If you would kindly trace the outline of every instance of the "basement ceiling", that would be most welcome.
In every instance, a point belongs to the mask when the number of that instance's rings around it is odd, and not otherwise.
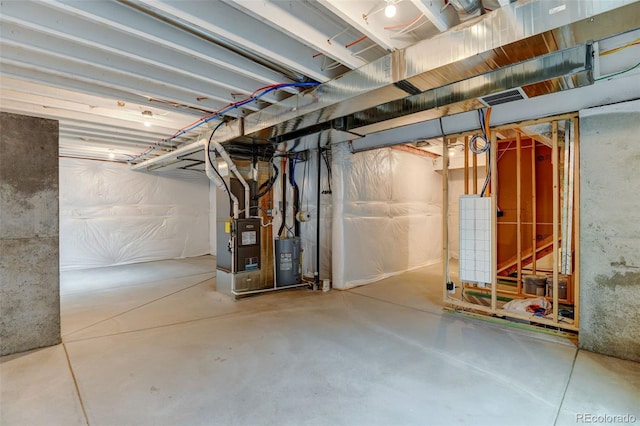
[[[494,10],[510,5],[510,0],[206,0],[109,0],[85,1],[45,0],[39,1],[3,0],[0,5],[0,110],[60,120],[60,156],[136,163],[156,157],[201,139],[222,122],[248,116],[308,92],[314,85],[332,82],[331,91],[355,79],[360,70],[373,63],[383,64],[393,51],[403,57],[403,49],[451,30],[457,31]],[[537,0],[551,11],[563,12],[561,0]],[[385,7],[391,4],[396,7],[396,15],[387,18]],[[408,85],[394,89],[402,93],[418,88]],[[513,9],[533,2],[520,0]]]
[[[278,102],[317,83],[323,83],[421,40],[431,37],[481,13],[508,4],[509,0],[484,0],[485,11],[477,7],[469,13],[460,6],[477,3],[473,1],[454,2],[458,10],[446,0],[395,0],[395,17],[385,17],[386,0],[340,0],[268,1],[246,0],[192,1],[185,0],[43,1],[7,0],[0,2],[0,85],[1,91],[0,110],[60,120],[60,155],[127,162],[150,158],[199,138],[222,120],[244,116]],[[211,120],[205,125],[196,126],[205,116]],[[147,152],[155,144],[157,149]]]

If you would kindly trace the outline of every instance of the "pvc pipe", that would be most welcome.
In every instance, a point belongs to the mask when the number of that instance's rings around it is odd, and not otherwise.
[[[245,193],[245,218],[250,217],[250,188],[248,184],[242,175],[241,175],[236,166],[224,148],[219,142],[212,140],[211,142],[218,152],[228,165],[230,169],[235,175],[244,187]]]
[[[207,140],[204,138],[190,144],[183,146],[169,153],[165,154],[149,159],[137,164],[133,165],[131,169],[135,171],[142,170],[149,170],[152,166],[157,165],[157,167],[162,167],[165,163],[175,162],[175,158],[185,155],[189,155],[198,152],[204,146],[206,150]]]
[[[213,170],[212,164],[215,159],[215,154],[212,158],[208,141],[205,145],[205,172],[209,179],[214,182],[217,187],[228,194],[232,201],[233,207],[233,216],[236,220],[239,216],[239,202],[237,198],[233,193],[229,191],[220,177]]]

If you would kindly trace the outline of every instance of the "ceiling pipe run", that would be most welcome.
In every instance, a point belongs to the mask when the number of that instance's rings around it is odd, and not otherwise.
[[[636,28],[640,15],[640,3],[636,0],[613,0],[604,2],[599,0],[565,1],[550,0],[540,1],[520,0],[469,21],[434,37],[388,55],[330,81],[235,121],[242,123],[233,127],[241,129],[241,134],[263,140],[284,140],[297,138],[305,129],[321,131],[324,123],[366,111],[412,96],[419,96],[427,92],[548,54],[584,44],[591,40],[612,36]],[[145,168],[152,163],[169,162],[173,156],[172,152],[159,160],[151,159],[134,167]],[[217,132],[214,138],[221,143],[232,141],[234,132]],[[378,131],[393,127],[393,123],[379,125],[366,131]],[[448,115],[448,111],[440,111],[441,116]],[[537,70],[544,74],[546,70],[542,67]],[[191,148],[202,149],[193,143]],[[490,94],[478,92],[478,96]]]
[[[118,2],[139,12],[145,14],[176,28],[219,46],[247,59],[255,62],[273,71],[280,73],[284,77],[292,81],[304,81],[304,76],[278,64],[268,59],[247,50],[234,45],[219,37],[214,36],[198,30],[194,27],[168,17],[138,3],[128,0],[117,0]]]

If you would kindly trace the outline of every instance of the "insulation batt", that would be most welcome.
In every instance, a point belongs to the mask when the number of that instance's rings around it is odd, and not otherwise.
[[[91,268],[167,259],[190,257],[209,253],[209,181],[202,172],[179,170],[158,174],[132,171],[128,165],[96,161],[60,158],[60,270]]]

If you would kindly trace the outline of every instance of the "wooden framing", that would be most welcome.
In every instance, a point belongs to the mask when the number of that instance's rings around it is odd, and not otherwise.
[[[515,129],[521,127],[529,126],[544,123],[548,123],[555,120],[577,119],[579,113],[568,113],[560,115],[551,117],[528,120],[507,124],[499,125],[491,128],[491,132],[492,131],[498,132],[502,130],[508,130]],[[462,132],[447,135],[448,138],[456,138],[478,134],[477,130],[472,131]]]
[[[519,295],[522,291],[522,232],[521,228],[522,214],[521,195],[522,189],[521,174],[521,169],[518,165],[516,176],[516,211],[516,238],[517,266],[517,291]],[[521,139],[519,131],[516,135],[516,162],[519,166],[521,163]],[[536,253],[532,250],[532,256],[533,258],[537,257]]]
[[[556,119],[552,123],[552,155],[553,177],[553,263],[553,306],[552,317],[554,322],[558,322],[558,274],[559,252],[559,215],[560,209],[559,200],[560,196],[559,191],[559,174],[558,129],[558,123]]]
[[[497,249],[498,245],[497,236],[497,214],[491,214],[491,258],[493,259],[491,267],[491,276],[492,280],[491,293],[491,309],[495,311],[497,308]],[[497,132],[493,131],[491,134],[491,141],[490,158],[491,168],[490,172],[491,176],[490,182],[491,186],[491,212],[497,212],[498,178],[497,174],[498,170],[497,163]]]
[[[532,255],[532,273],[535,274],[537,273],[537,257],[535,254],[537,251],[537,231],[536,190],[537,192],[536,183],[536,141],[532,139],[531,148],[531,180],[532,196],[531,200],[533,208],[532,209]]]
[[[443,134],[442,142],[443,185],[443,190],[442,207],[443,211],[442,216],[442,238],[443,278],[444,283],[443,288],[443,299],[447,302],[448,296],[447,284],[449,280],[449,253],[448,230],[449,202],[448,203],[449,191],[449,187],[448,183],[449,177],[449,158],[448,141]]]
[[[491,149],[489,153],[490,163],[490,194],[492,210],[497,213],[499,187],[498,170],[498,144],[505,142],[516,143],[515,152],[517,166],[515,191],[516,201],[516,232],[517,273],[515,277],[498,276],[498,222],[497,215],[492,215],[491,220],[492,235],[491,252],[493,259],[491,269],[492,284],[488,287],[475,289],[490,296],[490,306],[472,303],[452,296],[447,292],[446,287],[450,272],[448,259],[449,254],[448,231],[443,230],[444,286],[444,302],[455,307],[511,318],[528,320],[532,323],[542,324],[570,331],[578,331],[579,323],[579,264],[580,260],[579,243],[579,202],[580,198],[579,177],[579,147],[577,114],[573,113],[549,118],[526,121],[509,125],[503,125],[489,129]],[[522,273],[524,262],[522,258],[524,239],[523,227],[526,223],[522,214],[523,202],[522,197],[529,189],[523,190],[523,172],[521,167],[522,161],[530,161],[523,154],[523,150],[529,147],[523,144],[523,134],[516,128],[541,123],[551,123],[551,138],[546,137],[551,143],[551,171],[552,185],[552,221],[547,221],[546,215],[540,216],[554,228],[548,242],[553,260],[553,269],[542,269],[551,273],[553,278],[551,302],[553,306],[550,314],[546,317],[538,317],[526,314],[519,314],[498,308],[498,295],[521,297],[524,295],[523,288]],[[573,175],[574,186],[573,209],[573,236],[573,244],[568,245],[574,249],[573,260],[576,264],[568,287],[566,299],[560,299],[559,286],[559,254],[561,237],[560,196],[559,120],[571,120],[575,147]],[[478,178],[477,155],[469,152],[468,143],[469,137],[478,131],[445,136],[443,146],[443,227],[448,227],[449,199],[448,146],[454,138],[465,137],[464,166],[464,194],[478,194]],[[531,237],[532,253],[529,260],[534,274],[540,270],[537,261],[537,226],[536,181],[536,139],[526,136],[530,140],[531,182]],[[574,321],[570,323],[559,315],[559,301],[566,303],[574,302]],[[498,141],[497,134],[500,130],[515,129],[515,137]],[[498,279],[517,282],[515,288],[510,286],[498,288]],[[471,188],[469,184],[470,177],[473,181]],[[573,294],[570,293],[572,286],[575,290]],[[541,229],[545,235],[549,232]]]
[[[465,163],[464,170],[464,194],[468,194],[469,192],[469,167],[468,169],[469,161],[469,137],[465,135],[464,142],[464,165]]]
[[[478,172],[477,155],[474,154],[472,159],[473,161],[473,195],[478,194]],[[468,138],[468,136],[465,137]]]

